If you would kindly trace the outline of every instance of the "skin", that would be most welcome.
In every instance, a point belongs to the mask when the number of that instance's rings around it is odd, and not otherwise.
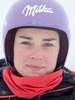
[[[32,28],[20,28],[16,33],[14,45],[14,66],[19,73],[24,77],[36,77],[44,75],[51,73],[55,70],[56,65],[59,52],[59,36],[57,32],[55,31],[42,29]]]

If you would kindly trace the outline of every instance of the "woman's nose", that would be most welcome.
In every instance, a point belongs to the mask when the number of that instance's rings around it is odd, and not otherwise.
[[[42,60],[43,57],[42,52],[41,50],[37,50],[35,51],[30,54],[31,59],[35,59]]]
[[[31,59],[37,59],[42,60],[42,57],[38,55],[39,56],[35,55],[31,55]]]

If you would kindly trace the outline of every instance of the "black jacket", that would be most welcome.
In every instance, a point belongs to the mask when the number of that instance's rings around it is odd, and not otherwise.
[[[74,79],[70,74],[70,73],[64,71],[63,74],[63,79],[61,83],[55,88],[51,91],[48,92],[44,94],[31,99],[29,100],[75,100],[75,83]],[[10,96],[6,98],[2,97],[4,98],[0,98],[0,100],[28,100],[30,99],[26,99],[15,97],[11,97],[13,94],[4,81],[1,74],[2,73],[2,69],[0,69],[0,73],[1,71],[0,76],[0,97],[3,96]]]

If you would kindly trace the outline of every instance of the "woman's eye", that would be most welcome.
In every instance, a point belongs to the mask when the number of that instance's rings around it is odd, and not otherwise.
[[[21,44],[27,45],[31,45],[31,43],[29,42],[21,42]]]
[[[54,45],[50,43],[46,43],[42,46],[47,47],[52,47]]]

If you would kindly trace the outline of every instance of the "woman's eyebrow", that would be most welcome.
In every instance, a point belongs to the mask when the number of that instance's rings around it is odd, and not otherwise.
[[[56,38],[46,38],[48,39],[43,39],[43,41],[56,41]]]
[[[25,39],[32,40],[32,38],[27,36],[18,36],[21,38]]]
[[[47,39],[43,39],[43,41],[55,41],[57,39],[55,38],[45,38]],[[18,36],[21,38],[25,39],[32,40],[32,38],[27,36]]]

